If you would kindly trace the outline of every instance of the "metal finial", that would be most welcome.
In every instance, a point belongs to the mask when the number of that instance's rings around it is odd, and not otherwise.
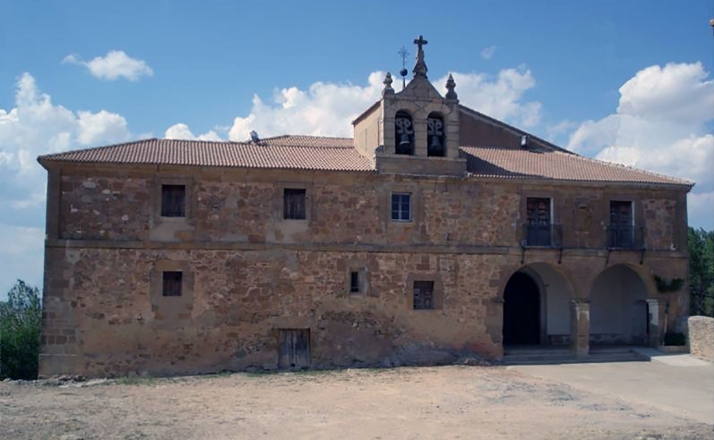
[[[400,75],[402,76],[403,84],[402,90],[405,88],[406,84],[406,77],[408,73],[408,71],[406,68],[406,59],[409,54],[405,46],[402,46],[400,50],[397,52],[401,55],[402,59],[402,68],[400,71]]]

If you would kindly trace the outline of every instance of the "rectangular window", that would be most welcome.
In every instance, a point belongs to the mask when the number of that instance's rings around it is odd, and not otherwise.
[[[162,185],[161,199],[161,216],[166,217],[185,217],[185,197],[186,189],[185,185]]]
[[[306,219],[306,189],[297,189],[285,188],[283,196],[284,200],[283,213],[283,219],[297,219],[302,220]]]
[[[178,271],[167,271],[163,273],[163,285],[162,292],[163,296],[182,296],[182,272]]]
[[[413,290],[413,310],[425,310],[434,309],[434,281],[414,281]]]
[[[407,193],[392,193],[391,208],[391,219],[394,221],[403,221],[407,222],[412,220],[411,209],[411,194]]]
[[[357,293],[361,292],[360,279],[360,275],[359,271],[354,271],[350,272],[350,293]]]

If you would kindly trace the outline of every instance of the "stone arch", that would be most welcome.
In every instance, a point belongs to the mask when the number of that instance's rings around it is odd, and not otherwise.
[[[442,157],[446,156],[446,129],[445,120],[441,112],[432,112],[428,114],[427,121],[427,156]]]
[[[415,149],[415,134],[414,123],[411,113],[405,110],[401,109],[395,113],[394,123],[395,135],[395,153],[403,155],[414,155]]]
[[[569,275],[562,267],[557,267],[551,263],[537,262],[522,266],[511,272],[502,285],[499,293],[504,305],[504,326],[509,318],[505,314],[510,312],[509,297],[507,290],[510,282],[518,274],[523,274],[529,277],[537,287],[538,303],[537,303],[539,343],[545,345],[568,345],[570,338],[570,301],[575,298],[575,291]]]
[[[590,343],[594,345],[617,344],[646,344],[648,340],[648,308],[647,301],[651,296],[652,279],[644,274],[644,270],[629,264],[616,264],[606,268],[597,275],[592,283],[589,296],[590,308]]]

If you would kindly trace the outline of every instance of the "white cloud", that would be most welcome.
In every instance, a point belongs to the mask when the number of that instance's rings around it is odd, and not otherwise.
[[[711,170],[711,165],[714,161],[714,136],[708,132],[707,124],[714,119],[714,81],[710,80],[701,63],[650,66],[638,72],[619,89],[620,94],[619,105],[614,113],[596,121],[585,121],[573,132],[568,143],[568,148],[583,154],[594,156],[600,159],[632,166],[695,181],[697,184],[689,198],[690,210],[690,225],[714,228],[714,206],[711,195],[714,190],[714,174]]]
[[[73,112],[60,105],[55,105],[50,96],[39,91],[35,79],[28,73],[24,73],[16,82],[15,107],[8,110],[0,108],[0,208],[3,223],[0,227],[0,265],[5,269],[1,272],[14,283],[14,277],[27,273],[42,274],[42,240],[37,232],[43,230],[46,173],[36,161],[38,155],[81,147],[125,141],[131,137],[125,119],[120,115],[103,110],[96,113],[85,111]],[[9,280],[0,277],[0,288],[7,287],[3,283]],[[25,248],[24,254],[17,257],[16,252],[22,253]]]
[[[248,140],[251,129],[257,131],[261,137],[288,134],[324,135],[352,137],[351,122],[363,111],[379,99],[385,73],[377,71],[370,74],[366,85],[340,84],[315,82],[306,91],[293,87],[276,90],[268,103],[256,94],[253,99],[253,105],[248,115],[236,117],[229,131],[229,139],[236,141]],[[522,68],[502,70],[495,78],[483,74],[467,73],[453,73],[461,103],[496,118],[527,127],[534,126],[539,122],[541,105],[537,102],[522,102],[524,92],[535,86],[535,81],[529,70]],[[446,93],[445,86],[448,74],[433,82],[442,93]]]
[[[315,82],[306,91],[293,87],[276,90],[270,103],[265,103],[257,94],[253,99],[253,105],[249,115],[235,118],[232,126],[229,131],[229,139],[236,141],[243,141],[249,139],[250,130],[255,130],[263,137],[285,134],[305,134],[309,135],[352,136],[351,122],[363,111],[377,100],[383,87],[384,72],[375,72],[369,75],[367,86]]]
[[[700,62],[689,64],[668,64],[663,68],[659,66],[651,66],[640,71],[620,88],[621,97],[617,111],[618,114],[629,115],[649,120],[681,124],[688,126],[699,124],[713,117],[712,110],[714,106],[714,82],[705,80],[708,75]]]
[[[201,140],[210,141],[220,141],[222,140],[218,134],[215,131],[211,130],[201,135],[196,136],[192,133],[187,125],[182,123],[177,123],[166,130],[164,137],[167,139]]]
[[[153,76],[153,71],[145,61],[132,58],[122,51],[110,51],[103,57],[96,57],[90,61],[86,62],[72,54],[64,58],[63,63],[75,64],[87,67],[92,75],[100,79],[113,80],[123,77],[131,81],[136,81],[143,76]]]
[[[485,60],[491,59],[493,55],[494,55],[496,50],[496,46],[490,46],[483,49],[480,54],[481,54],[482,58],[487,59]]]
[[[527,128],[537,125],[540,121],[541,104],[537,102],[522,102],[524,93],[535,86],[535,79],[529,70],[522,66],[516,69],[504,69],[494,78],[484,74],[472,73],[464,74],[455,72],[453,76],[456,83],[456,89],[461,103],[494,118]],[[446,76],[435,82],[441,90],[445,90]]]
[[[97,114],[85,111],[80,111],[77,113],[78,117],[78,126],[77,142],[82,145],[98,144],[104,140],[110,139],[115,140],[122,140],[126,138],[128,134],[127,125],[125,118],[117,114],[108,112],[104,110],[100,110]]]
[[[575,128],[578,127],[578,123],[568,120],[563,120],[555,124],[548,124],[545,128],[545,139],[557,145],[567,145],[568,137]]]

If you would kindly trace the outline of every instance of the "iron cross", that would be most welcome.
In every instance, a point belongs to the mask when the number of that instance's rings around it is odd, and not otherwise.
[[[414,42],[418,47],[418,51],[420,52],[423,50],[423,46],[428,44],[428,41],[424,39],[422,35],[419,35],[418,39],[415,39]]]

